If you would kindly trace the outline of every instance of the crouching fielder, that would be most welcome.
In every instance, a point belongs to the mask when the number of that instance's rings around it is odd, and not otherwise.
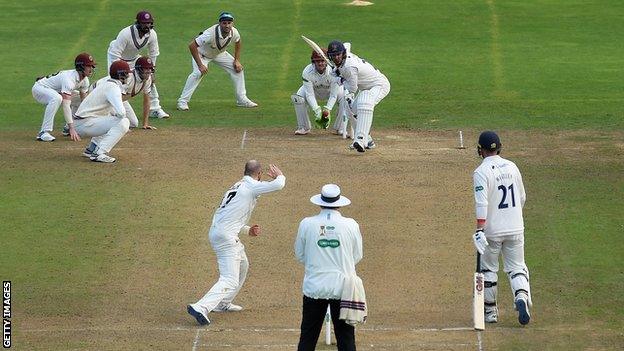
[[[130,123],[126,116],[126,112],[122,100],[123,85],[130,73],[130,68],[127,62],[119,60],[112,63],[109,69],[109,79],[99,82],[94,89],[79,106],[75,118],[75,128],[80,137],[92,137],[90,145],[83,151],[83,156],[89,157],[91,161],[109,163],[115,162],[115,158],[107,155],[128,131]]]
[[[352,147],[359,152],[365,152],[365,149],[372,149],[375,145],[370,135],[373,118],[373,112],[375,107],[390,91],[390,84],[386,76],[383,74],[371,64],[365,60],[352,53],[347,51],[343,43],[339,41],[331,41],[328,46],[328,56],[334,63],[336,67],[335,72],[343,81],[345,92],[345,99],[350,105],[353,112],[356,116],[356,121],[354,141]]]
[[[339,78],[335,77],[327,67],[326,61],[317,53],[313,51],[311,57],[311,64],[307,65],[302,72],[302,77],[303,83],[296,93],[291,96],[292,101],[294,105],[298,126],[295,135],[304,135],[309,133],[311,129],[311,125],[308,113],[308,107],[311,108],[315,116],[315,124],[320,128],[327,129],[330,122],[330,114],[336,102],[340,101],[337,118],[334,124],[334,129],[339,130],[343,129],[343,117],[346,112],[350,110],[344,99],[344,88],[339,82]],[[327,100],[326,106],[321,107],[319,105],[317,99]]]
[[[524,325],[528,324],[530,319],[529,308],[531,304],[531,298],[529,282],[529,273],[524,258],[524,226],[522,209],[526,199],[526,195],[520,171],[514,163],[499,156],[501,145],[498,135],[491,131],[485,131],[480,135],[478,143],[478,154],[484,159],[473,175],[477,226],[473,239],[477,251],[482,255],[481,261],[481,269],[484,274],[485,282],[484,298],[485,302],[485,321],[489,323],[496,323],[498,318],[497,299],[497,273],[499,269],[499,257],[502,252],[504,266],[504,270],[508,275],[520,324]]]

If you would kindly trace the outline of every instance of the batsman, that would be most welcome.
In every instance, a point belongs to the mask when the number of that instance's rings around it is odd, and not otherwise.
[[[484,131],[479,137],[477,149],[479,156],[483,158],[482,162],[473,175],[477,227],[473,239],[474,245],[481,256],[480,267],[485,279],[484,303],[485,323],[496,323],[498,319],[497,296],[497,275],[499,268],[499,255],[503,255],[504,270],[508,276],[520,325],[529,324],[530,318],[529,308],[532,304],[529,281],[529,272],[524,260],[524,235],[523,208],[526,198],[522,177],[518,168],[513,162],[499,156],[502,144],[499,137],[494,131]]]

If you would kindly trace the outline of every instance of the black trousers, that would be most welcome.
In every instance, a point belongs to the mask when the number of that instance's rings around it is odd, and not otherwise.
[[[303,303],[301,329],[301,333],[297,351],[314,351],[322,328],[328,305],[329,303],[334,330],[339,351],[356,351],[355,340],[355,332],[354,327],[339,319],[340,307],[340,300],[328,299],[313,299],[303,295]]]

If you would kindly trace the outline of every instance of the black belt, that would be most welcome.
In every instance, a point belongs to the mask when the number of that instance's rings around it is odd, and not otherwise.
[[[85,118],[78,116],[74,116],[75,121],[76,120],[80,120],[85,119]]]

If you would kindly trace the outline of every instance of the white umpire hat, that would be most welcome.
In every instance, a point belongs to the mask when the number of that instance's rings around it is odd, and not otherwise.
[[[310,198],[310,200],[313,204],[324,207],[342,207],[351,204],[351,201],[346,197],[341,195],[341,191],[339,186],[335,184],[327,184],[322,187],[320,194],[315,195]]]

